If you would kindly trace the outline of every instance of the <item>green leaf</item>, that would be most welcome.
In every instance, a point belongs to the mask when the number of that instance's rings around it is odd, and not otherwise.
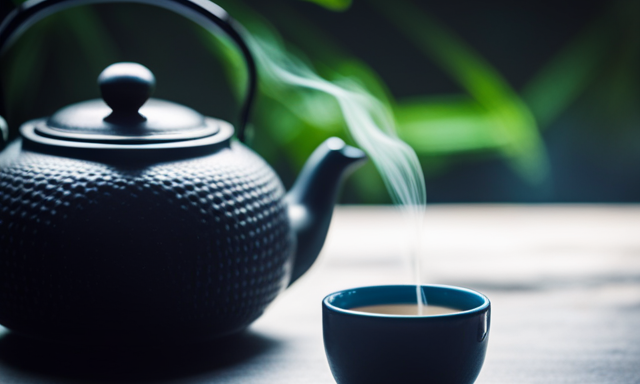
[[[498,117],[485,109],[477,102],[469,98],[457,97],[453,98],[443,98],[419,99],[397,105],[394,111],[397,119],[399,135],[421,155],[434,156],[473,151],[492,151],[501,150],[510,143],[505,136],[500,134],[498,127]]]
[[[500,148],[512,167],[523,177],[532,183],[541,183],[548,173],[548,166],[545,149],[534,118],[527,106],[494,68],[461,40],[451,31],[426,14],[411,2],[404,0],[389,1],[385,0],[372,0],[371,3],[384,15],[394,22],[395,26],[427,56],[433,60],[474,99],[493,116],[496,130],[509,144]]]
[[[304,1],[311,2],[333,11],[344,11],[348,9],[352,4],[352,0],[302,0]]]
[[[352,58],[342,58],[336,62],[333,73],[328,73],[326,77],[335,81],[344,78],[357,82],[362,88],[386,105],[389,106],[394,103],[393,96],[382,79],[369,67],[360,61]]]
[[[529,106],[541,126],[546,127],[580,95],[595,78],[599,71],[603,62],[609,57],[608,53],[616,47],[612,33],[616,29],[611,27],[611,23],[616,21],[612,16],[612,12],[608,12],[607,17],[600,18],[562,50],[528,83],[523,92],[523,98]]]

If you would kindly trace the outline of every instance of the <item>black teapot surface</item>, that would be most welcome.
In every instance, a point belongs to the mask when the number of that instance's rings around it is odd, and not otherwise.
[[[232,124],[200,115],[192,109],[163,100],[149,99],[156,81],[150,71],[137,63],[121,63],[108,67],[99,77],[103,100],[93,100],[65,107],[50,117],[27,122],[20,129],[21,138],[7,146],[0,156],[0,323],[15,332],[45,339],[102,343],[117,342],[200,341],[239,332],[256,319],[282,290],[306,271],[318,255],[327,232],[339,182],[344,172],[362,160],[365,154],[335,138],[329,139],[313,153],[289,194],[269,164],[235,138]],[[231,36],[244,54],[250,76],[250,90],[239,122],[243,130],[255,91],[255,67],[250,53],[227,14],[206,0],[167,0],[153,3],[178,11],[206,24],[214,24]],[[0,50],[16,36],[16,31],[53,9],[80,4],[76,1],[46,0],[27,4],[11,14],[0,27]]]

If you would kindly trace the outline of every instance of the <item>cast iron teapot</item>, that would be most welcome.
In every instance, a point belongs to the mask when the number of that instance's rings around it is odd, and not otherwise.
[[[20,127],[20,138],[6,147],[0,156],[0,323],[15,332],[39,338],[68,341],[109,342],[199,341],[239,332],[256,319],[282,290],[306,271],[320,252],[330,221],[339,182],[346,171],[362,161],[365,153],[333,137],[325,142],[311,156],[291,191],[286,194],[279,178],[264,160],[240,142],[254,96],[256,77],[254,61],[235,24],[223,10],[206,0],[129,0],[169,8],[209,27],[215,26],[229,35],[243,53],[249,73],[249,92],[241,112],[238,139],[233,139],[234,127],[225,121],[203,116],[189,108],[150,97],[156,80],[148,69],[135,63],[118,63],[107,68],[98,78],[103,100],[92,100],[65,107],[50,117],[27,122]],[[0,52],[24,29],[43,16],[63,8],[98,1],[56,0],[31,0],[10,14],[0,27]]]

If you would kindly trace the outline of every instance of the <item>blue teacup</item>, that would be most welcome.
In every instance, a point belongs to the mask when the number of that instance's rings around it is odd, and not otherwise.
[[[353,310],[354,308],[378,305],[416,303],[416,286],[406,285],[391,285],[354,288],[330,294],[323,301],[323,328],[325,349],[333,376],[338,384],[434,383],[441,384],[472,384],[481,370],[487,348],[490,322],[490,303],[487,297],[475,291],[458,287],[438,285],[422,285],[423,293],[429,304],[448,307],[459,310],[455,313],[436,315],[394,315],[370,313]]]

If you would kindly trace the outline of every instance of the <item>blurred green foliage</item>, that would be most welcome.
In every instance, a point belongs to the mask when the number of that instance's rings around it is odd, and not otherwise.
[[[397,100],[391,93],[384,79],[324,30],[307,21],[292,5],[298,1],[308,1],[333,12],[350,12],[351,0],[279,0],[270,5],[278,10],[267,17],[249,1],[222,0],[218,3],[253,34],[273,43],[271,48],[284,49],[304,60],[322,76],[332,81],[350,78],[384,103],[395,115],[399,136],[418,152],[427,177],[446,171],[449,163],[484,156],[501,156],[517,174],[532,185],[539,185],[549,177],[549,162],[542,136],[543,130],[557,119],[589,86],[598,81],[607,84],[609,109],[634,108],[630,95],[638,92],[639,44],[629,44],[621,51],[612,43],[633,31],[638,40],[637,3],[624,1],[613,2],[606,12],[579,33],[539,70],[522,90],[516,90],[493,65],[452,30],[409,0],[368,0],[368,4],[401,33],[425,59],[434,63],[459,86],[460,94],[433,95],[426,84],[424,95]],[[276,167],[287,185],[317,144],[333,134],[349,140],[338,105],[331,97],[318,92],[279,85],[276,80],[263,73],[258,103],[255,111],[250,145]],[[52,40],[60,39],[72,40],[77,53],[92,73],[97,73],[108,63],[122,60],[121,45],[128,43],[116,39],[102,14],[93,7],[81,7],[58,14],[42,21],[16,45],[3,72],[10,109],[19,109],[30,97],[29,90],[41,81]],[[214,57],[220,61],[236,100],[242,99],[246,80],[241,57],[231,43],[192,24],[188,33]],[[382,181],[371,164],[354,175],[347,201],[373,203],[389,202]],[[116,15],[119,29],[139,22],[124,10]],[[166,48],[161,44],[148,44],[145,49],[158,52]],[[282,33],[294,37],[285,43]],[[603,72],[604,66],[612,66],[615,70]],[[69,59],[61,59],[61,68]]]
[[[312,2],[322,6],[328,9],[336,11],[343,11],[349,8],[352,2],[351,0],[304,0],[307,1]]]

